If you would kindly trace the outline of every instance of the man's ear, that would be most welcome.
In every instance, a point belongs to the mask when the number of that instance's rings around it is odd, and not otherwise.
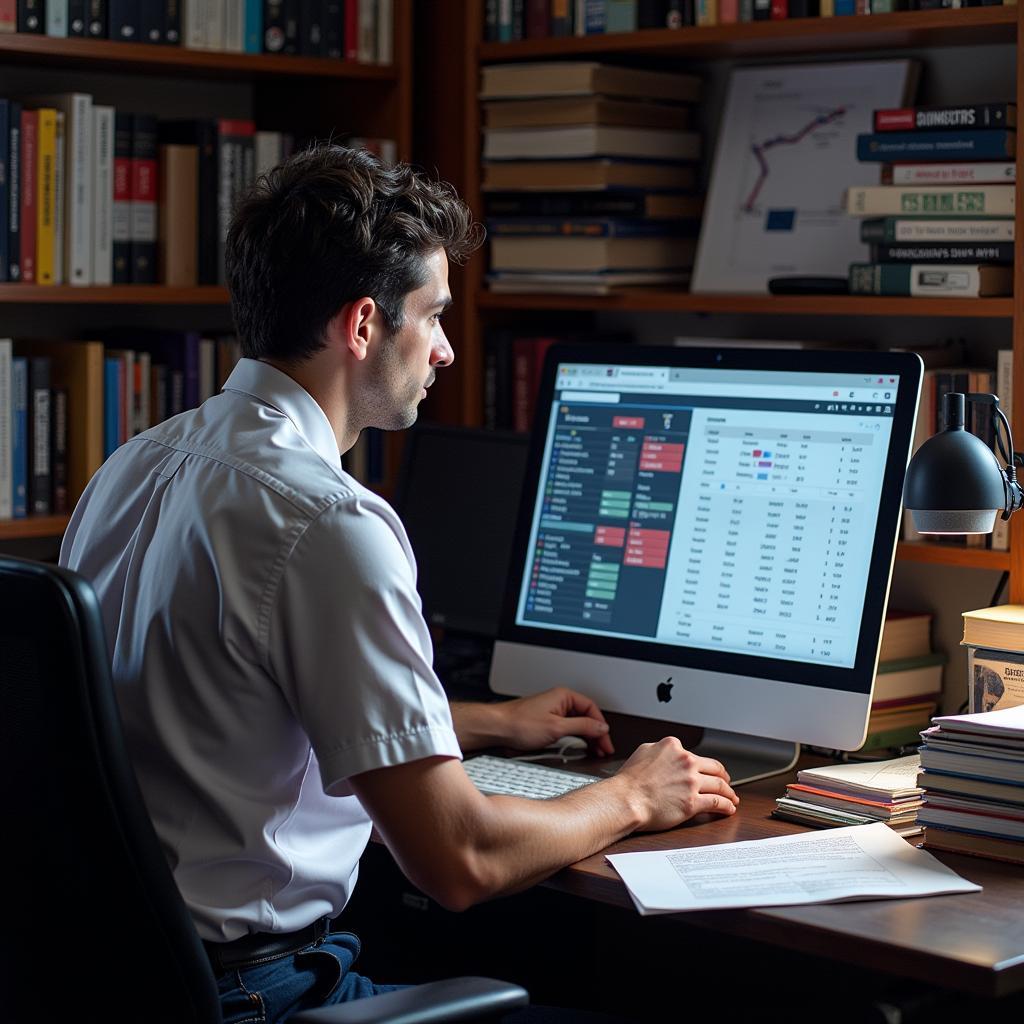
[[[328,323],[326,332],[329,341],[347,348],[354,358],[360,361],[364,360],[377,328],[377,305],[371,297],[363,297],[344,305]]]

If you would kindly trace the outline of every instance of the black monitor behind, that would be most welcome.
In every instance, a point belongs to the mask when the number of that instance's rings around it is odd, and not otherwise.
[[[395,506],[405,526],[417,561],[419,590],[427,623],[444,631],[436,652],[436,670],[451,695],[491,699],[487,681],[492,645],[498,630],[527,455],[527,436],[519,434],[422,424],[412,431],[406,444],[395,495]]]

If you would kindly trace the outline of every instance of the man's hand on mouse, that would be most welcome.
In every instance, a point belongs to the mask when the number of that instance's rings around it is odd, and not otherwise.
[[[552,745],[565,736],[578,736],[587,740],[592,753],[598,756],[610,755],[615,751],[608,732],[608,725],[601,711],[590,698],[565,687],[558,687],[539,694],[495,704],[452,704],[452,716],[462,749],[466,751],[486,746],[505,746],[524,751],[536,751]]]

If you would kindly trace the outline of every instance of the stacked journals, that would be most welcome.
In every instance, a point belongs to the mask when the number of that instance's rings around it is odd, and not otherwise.
[[[1016,105],[1005,101],[965,106],[875,110],[873,133],[858,135],[858,160],[882,163],[882,185],[849,189],[846,202],[848,214],[862,218],[861,239],[872,246],[871,262],[850,265],[849,288],[854,294],[932,296],[999,296],[1012,294],[1015,187],[1015,143]]]
[[[1002,605],[963,613],[964,634],[962,643],[968,654],[968,677],[969,711],[973,714],[1024,705],[1024,605]]]
[[[773,816],[817,827],[843,826],[884,822],[904,837],[920,834],[921,828],[917,821],[923,791],[916,782],[920,762],[916,754],[888,761],[840,764],[798,771],[796,784],[787,785],[785,796],[777,799]]]
[[[269,53],[354,60],[366,63],[391,64],[393,57],[393,0],[327,0],[311,4],[303,0],[248,0],[244,3],[231,0],[133,0],[129,3],[107,0],[24,0],[3,5],[0,11],[0,31],[57,37],[80,37],[235,53]]]
[[[495,291],[603,294],[620,285],[686,284],[693,259],[703,200],[692,192],[697,183],[696,165],[701,153],[701,136],[691,128],[692,108],[702,85],[695,76],[622,68],[589,62],[494,65],[482,69],[484,133],[483,189],[491,249],[490,287]]]
[[[923,734],[924,742],[920,754],[922,770],[917,782],[924,788],[924,803],[918,818],[925,827],[925,848],[985,856],[1024,865],[1024,704],[1009,708],[973,715],[950,716],[934,719],[934,726]]]
[[[884,624],[866,738],[861,750],[877,750],[919,743],[919,735],[935,712],[942,687],[943,655],[932,652],[930,644],[931,614],[888,610]]]

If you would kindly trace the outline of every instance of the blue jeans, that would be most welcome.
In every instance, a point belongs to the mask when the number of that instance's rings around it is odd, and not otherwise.
[[[360,952],[360,941],[355,935],[345,932],[331,932],[321,941],[295,953],[258,966],[229,971],[217,980],[224,1024],[278,1024],[299,1011],[354,1000],[405,987],[396,985],[377,985],[350,969]]]

